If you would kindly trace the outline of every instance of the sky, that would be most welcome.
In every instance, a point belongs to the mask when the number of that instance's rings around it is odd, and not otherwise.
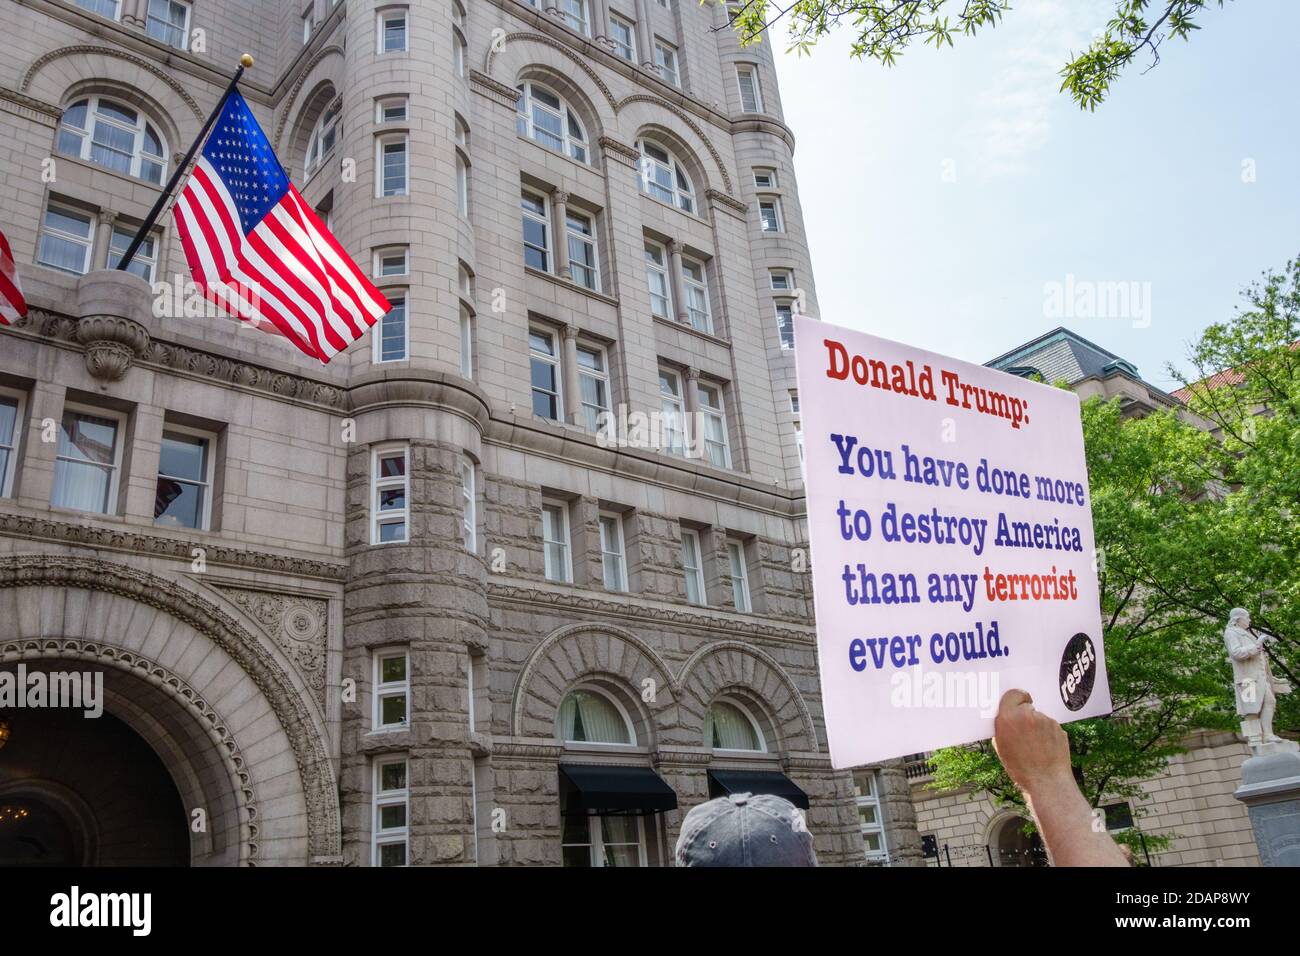
[[[1167,363],[1186,368],[1187,345],[1210,323],[1230,318],[1245,286],[1300,254],[1300,128],[1294,98],[1300,87],[1300,3],[1290,0],[1241,0],[1203,11],[1191,41],[1167,40],[1154,70],[1143,60],[1126,70],[1094,113],[1082,112],[1060,88],[1059,70],[1106,22],[1116,0],[1018,0],[996,28],[954,38],[953,48],[910,47],[893,68],[851,59],[846,29],[822,40],[808,57],[785,53],[786,35],[779,26],[773,38],[785,117],[796,136],[795,167],[814,266],[820,319],[971,361],[983,363],[1061,324],[1134,363],[1143,377],[1160,388],[1177,388]]]

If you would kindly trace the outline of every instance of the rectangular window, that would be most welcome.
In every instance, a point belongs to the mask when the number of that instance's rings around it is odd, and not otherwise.
[[[789,400],[791,413],[797,416],[800,412],[799,396],[797,390],[789,390]]]
[[[410,688],[409,669],[409,654],[404,650],[379,650],[373,653],[374,683],[374,697],[373,730],[403,729],[409,725]]]
[[[659,372],[661,403],[662,434],[666,446],[662,450],[678,455],[685,455],[685,438],[684,434],[685,406],[680,376],[674,371],[661,368]]]
[[[549,244],[549,214],[547,201],[541,195],[524,190],[521,194],[522,227],[523,231],[524,257],[526,266],[545,272],[549,272],[550,255]]]
[[[379,54],[406,52],[408,47],[407,30],[407,14],[404,10],[397,10],[379,11],[378,19]]]
[[[732,540],[727,542],[727,546],[734,605],[737,611],[747,613],[752,610],[748,578],[747,563],[744,542]]]
[[[688,599],[691,604],[705,605],[705,583],[701,558],[701,550],[698,532],[682,527],[681,534],[682,538],[681,555]]]
[[[310,9],[302,15],[302,41],[303,45],[307,45],[311,40],[313,29],[313,14]]]
[[[576,31],[585,35],[590,35],[590,31],[586,0],[561,0],[561,9],[566,23]]]
[[[408,863],[408,817],[409,797],[407,760],[403,757],[376,760],[373,789],[373,842],[372,865],[380,867],[405,867]]]
[[[713,330],[705,265],[701,262],[683,257],[682,264],[683,282],[685,289],[688,311],[692,327],[700,331],[712,334]]]
[[[676,87],[681,86],[679,73],[676,48],[664,41],[656,38],[655,43],[655,62],[660,72],[661,77],[667,82]]]
[[[143,240],[126,271],[139,276],[151,284],[153,284],[157,261],[157,238],[151,235]],[[133,240],[137,229],[115,226],[111,234],[107,265],[108,269],[116,269],[122,258]]]
[[[91,12],[117,21],[120,17],[120,0],[74,0],[78,6]]]
[[[545,577],[551,581],[569,584],[572,580],[568,514],[568,506],[565,502],[551,501],[543,503],[542,514]]]
[[[779,199],[773,197],[766,199],[762,199],[759,204],[762,229],[765,232],[778,233],[784,231]]]
[[[399,293],[391,291],[385,294],[389,301],[391,308],[380,320],[377,334],[372,333],[374,348],[373,360],[376,364],[380,363],[406,360],[408,356],[408,295],[404,292]]]
[[[760,86],[756,70],[752,65],[737,65],[736,72],[742,107],[742,111],[746,113],[761,113],[763,109]]]
[[[773,290],[780,291],[790,291],[794,289],[793,275],[791,271],[780,269],[769,270],[770,281],[770,285]]]
[[[576,351],[582,407],[586,428],[593,432],[599,431],[602,413],[610,412],[610,391],[609,374],[606,351],[598,346],[578,345]]]
[[[754,175],[754,181],[756,188],[763,189],[775,189],[778,185],[778,179],[776,170],[772,168],[762,167],[757,167],[753,169]]]
[[[607,590],[615,592],[627,592],[628,586],[622,516],[617,514],[601,514],[599,518],[600,537],[604,586]]]
[[[668,268],[668,257],[665,248],[655,243],[646,242],[644,247],[646,263],[648,288],[650,297],[652,314],[664,318],[670,318],[672,309]]]
[[[462,377],[473,380],[473,315],[463,303],[460,307],[460,369]]]
[[[622,814],[590,815],[584,812],[573,812],[562,815],[562,860],[565,867],[646,867],[644,820],[643,816]]]
[[[778,302],[775,306],[775,311],[781,347],[785,349],[794,349],[794,343],[792,304]]]
[[[859,770],[853,772],[855,802],[857,806],[859,825],[863,843],[864,855],[868,860],[879,861],[888,861],[888,853],[881,813],[876,772],[872,770]]]
[[[465,458],[462,462],[462,528],[463,542],[468,552],[476,553],[476,497],[475,466],[473,462]]]
[[[562,418],[562,398],[560,388],[560,364],[555,334],[547,330],[531,329],[529,335],[530,359],[530,375],[533,411],[535,415],[549,420],[558,421]]]
[[[90,214],[52,205],[47,210],[44,217],[37,260],[39,264],[71,274],[82,275],[89,271],[93,244],[94,219]]]
[[[400,96],[388,97],[377,100],[376,115],[376,122],[380,124],[391,123],[400,123],[407,122],[409,117],[409,98],[404,95]]]
[[[210,529],[212,482],[213,478],[215,435],[177,426],[168,426],[163,433],[155,496],[155,523],[160,525],[205,530]]]
[[[408,447],[375,450],[373,456],[371,476],[372,497],[371,512],[372,526],[371,541],[372,545],[407,542],[408,538],[409,494]]]
[[[804,441],[800,423],[795,421],[794,426],[798,458],[801,466],[804,464]]]
[[[148,35],[178,49],[186,50],[188,43],[190,8],[189,4],[175,0],[148,0],[146,31]]]
[[[567,244],[571,273],[575,283],[595,291],[599,291],[599,279],[593,223],[589,216],[569,209],[566,215],[566,226]]]
[[[56,455],[54,483],[51,502],[52,506],[99,514],[115,513],[122,453],[121,435],[125,417],[116,413],[68,406],[62,418]]]
[[[16,472],[25,403],[21,393],[6,390],[0,392],[0,497],[9,497],[13,495],[14,476]]]
[[[615,53],[619,56],[631,62],[635,62],[636,56],[635,50],[636,45],[634,24],[616,15],[611,15],[610,22],[610,31]]]
[[[376,250],[374,256],[374,275],[378,278],[404,276],[409,274],[409,246],[404,245],[381,248]]]
[[[703,419],[705,454],[710,464],[723,468],[731,468],[729,441],[721,386],[700,383],[698,387],[698,398],[699,408]]]
[[[378,183],[378,193],[380,197],[404,196],[409,195],[409,155],[408,136],[403,135],[396,137],[385,137],[377,140],[378,165],[380,173]]]

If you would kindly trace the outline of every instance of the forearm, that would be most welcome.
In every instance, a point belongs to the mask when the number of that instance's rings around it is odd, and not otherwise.
[[[1094,830],[1092,810],[1072,778],[1066,774],[1053,779],[1044,781],[1024,795],[1046,845],[1051,848],[1052,861],[1055,866],[1129,866],[1122,852],[1107,832]]]

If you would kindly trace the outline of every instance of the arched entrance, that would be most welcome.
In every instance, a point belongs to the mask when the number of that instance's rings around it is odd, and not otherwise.
[[[235,606],[185,584],[102,560],[61,555],[0,556],[0,671],[16,672],[18,668],[86,674],[102,682],[104,718],[86,718],[78,709],[63,715],[77,723],[65,729],[86,752],[100,736],[114,743],[94,783],[108,789],[97,791],[85,780],[70,782],[47,771],[37,754],[24,753],[20,742],[56,729],[31,723],[40,713],[32,708],[10,708],[11,737],[0,753],[0,788],[22,785],[41,823],[41,840],[48,851],[86,861],[89,845],[96,863],[109,861],[105,819],[123,787],[125,754],[147,750],[131,766],[161,765],[161,775],[153,774],[158,820],[137,815],[132,840],[170,834],[177,816],[185,829],[184,860],[194,865],[301,865],[334,862],[341,852],[338,792],[323,715],[293,664]],[[122,863],[175,862],[172,836],[161,836],[151,856]],[[121,725],[114,737],[109,718]]]
[[[1010,814],[992,828],[989,843],[994,865],[1006,867],[1033,867],[1048,866],[1048,861],[1045,849],[1037,832],[1030,835],[1025,833],[1025,819],[1015,814]]]
[[[73,710],[48,709],[9,711],[10,740],[0,755],[0,866],[188,866],[191,860],[187,816],[179,791],[159,756],[128,724],[108,713],[92,720]]]

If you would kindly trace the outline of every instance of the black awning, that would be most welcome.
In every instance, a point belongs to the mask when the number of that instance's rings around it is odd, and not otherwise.
[[[559,768],[563,793],[565,782],[570,786],[563,804],[565,812],[637,812],[648,813],[677,809],[677,798],[674,790],[653,770],[647,767],[585,764],[561,764]]]
[[[757,771],[710,769],[708,773],[711,797],[742,793],[767,794],[784,798],[797,807],[805,810],[809,808],[808,795],[786,775],[777,771]]]

